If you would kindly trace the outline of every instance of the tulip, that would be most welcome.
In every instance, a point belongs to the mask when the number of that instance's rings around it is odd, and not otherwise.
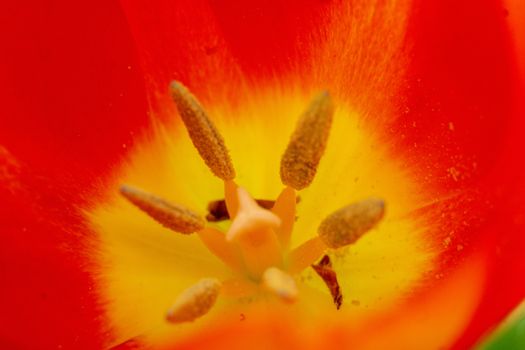
[[[523,251],[524,174],[522,151],[524,69],[520,6],[510,0],[505,8],[499,1],[267,1],[256,4],[232,1],[130,1],[81,4],[66,2],[4,5],[2,39],[3,112],[0,131],[1,256],[1,347],[18,349],[175,348],[290,348],[427,349],[471,347],[521,301],[525,293]]]

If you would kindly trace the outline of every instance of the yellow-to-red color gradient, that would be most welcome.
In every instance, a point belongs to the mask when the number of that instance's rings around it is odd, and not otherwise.
[[[467,348],[497,324],[525,295],[523,251],[524,233],[523,105],[524,69],[523,8],[517,2],[481,1],[338,1],[148,1],[129,0],[80,3],[57,1],[1,5],[1,59],[0,174],[0,348],[17,349],[163,348],[167,349],[306,348],[408,349]],[[127,182],[204,213],[208,202],[222,197],[222,184],[204,165],[189,140],[167,91],[171,79],[185,83],[202,102],[224,137],[238,174],[236,181],[258,198],[274,199],[280,191],[279,162],[297,118],[315,93],[326,88],[333,96],[337,110],[326,153],[312,186],[301,192],[292,247],[314,236],[317,225],[326,215],[349,202],[373,195],[385,198],[388,208],[384,221],[355,245],[333,257],[345,300],[344,308],[337,312],[322,281],[308,269],[301,274],[300,299],[293,307],[264,299],[251,303],[223,297],[209,315],[191,324],[176,326],[165,323],[164,314],[178,293],[202,277],[227,278],[231,273],[194,238],[165,230],[118,196],[118,185]]]

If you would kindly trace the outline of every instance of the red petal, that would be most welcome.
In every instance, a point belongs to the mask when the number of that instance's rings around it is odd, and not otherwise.
[[[480,228],[467,230],[461,235],[477,249],[487,248],[491,252],[488,287],[472,323],[458,344],[458,348],[469,347],[485,332],[502,318],[525,294],[525,282],[517,276],[523,275],[524,265],[518,257],[525,242],[522,236],[524,230],[522,217],[524,188],[524,171],[521,152],[525,147],[524,139],[515,132],[524,128],[522,104],[523,87],[520,83],[515,52],[509,33],[506,9],[497,1],[456,2],[452,1],[426,2],[422,1],[414,21],[414,60],[410,68],[411,82],[406,115],[402,117],[396,132],[404,134],[403,152],[424,165],[431,176],[429,185],[437,185],[445,192],[472,190],[476,191],[473,202],[465,204],[461,210],[472,213],[463,218],[468,222],[479,222]],[[452,177],[445,177],[444,170],[452,168],[466,168],[468,177],[457,181]],[[468,170],[468,162],[476,162],[476,167]],[[417,120],[417,128],[409,127],[412,120]],[[448,122],[453,122],[454,130],[447,130]]]
[[[134,132],[138,132],[147,122],[143,78],[134,57],[133,48],[120,7],[114,2],[102,1],[83,4],[69,1],[42,2],[35,1],[28,3],[2,3],[0,11],[0,42],[3,49],[0,56],[2,113],[0,117],[0,251],[0,307],[3,311],[0,324],[0,343],[7,348],[101,348],[101,323],[93,288],[93,276],[87,275],[86,238],[90,234],[75,207],[84,203],[93,193],[93,183],[102,183],[106,171],[126,151],[122,145],[130,145]]]
[[[42,178],[31,174],[0,148],[0,186],[1,208],[0,231],[2,242],[0,247],[1,284],[0,297],[0,308],[4,311],[0,323],[0,339],[10,345],[5,348],[54,348],[58,346],[96,348],[101,346],[101,338],[96,336],[102,321],[98,313],[92,279],[82,267],[88,263],[84,255],[86,247],[84,240],[89,233],[84,227],[83,222],[71,208],[68,200],[75,191],[66,192],[64,187],[60,188]]]
[[[3,112],[1,118],[0,139],[4,147],[31,166],[36,166],[59,177],[63,171],[73,175],[83,186],[102,170],[115,162],[117,156],[126,152],[125,147],[130,146],[133,134],[147,123],[143,77],[135,58],[133,44],[127,30],[125,20],[116,2],[100,1],[83,5],[66,1],[47,3],[35,1],[31,4],[2,4],[2,28],[0,40],[4,54],[1,58],[2,79],[1,90]]]
[[[10,322],[2,327],[2,338],[15,345],[96,347],[99,343],[94,297],[87,292],[92,279],[78,269],[87,262],[78,254],[85,231],[82,222],[69,212],[71,203],[82,203],[78,189],[85,188],[115,162],[132,140],[132,134],[148,124],[145,115],[145,93],[124,18],[115,4],[105,1],[84,6],[64,1],[60,4],[4,5],[1,38],[4,50],[15,55],[2,55],[4,111],[1,122],[0,136],[3,146],[32,170],[16,174],[25,190],[14,194],[8,180],[12,166],[0,167],[3,185],[2,220],[2,266],[10,266],[2,276],[9,287],[2,290],[3,307]],[[523,85],[517,86],[516,64],[506,27],[505,11],[497,1],[421,1],[416,4],[407,41],[414,44],[406,93],[398,97],[400,116],[388,129],[392,139],[402,139],[396,150],[399,155],[420,168],[421,178],[441,196],[460,189],[470,199],[452,212],[469,221],[461,236],[472,250],[489,249],[493,253],[491,282],[473,324],[459,346],[470,344],[525,293],[523,281],[515,279],[525,271],[520,254],[523,244],[524,179],[520,151],[525,148],[519,131],[523,129],[523,105],[513,108],[513,102],[521,97]],[[126,11],[149,85],[162,89],[171,78],[182,79],[208,100],[232,93],[245,75],[260,80],[273,73],[284,74],[295,65],[290,62],[304,63],[307,58],[296,49],[315,27],[325,8],[337,3],[292,1],[285,6],[279,1],[264,1],[256,10],[242,2],[221,6],[219,2],[181,1],[176,8],[168,1],[144,4],[126,1]],[[465,169],[467,176],[456,181],[447,171],[453,166],[477,163]],[[219,91],[206,91],[205,86],[216,88],[228,84]],[[76,236],[65,227],[79,228]],[[452,256],[450,267],[463,253]],[[86,311],[77,311],[78,305],[83,305]]]
[[[253,3],[238,1],[222,1],[188,0],[178,1],[176,6],[169,0],[151,2],[140,0],[132,0],[124,3],[129,23],[139,49],[147,77],[152,79],[156,88],[163,90],[171,78],[186,82],[202,99],[218,98],[216,89],[221,89],[221,85],[229,85],[229,89],[236,87],[243,75],[260,80],[274,74],[285,73],[293,67],[297,61],[302,61],[306,53],[300,51],[301,40],[307,46],[308,33],[319,23],[321,13],[327,9],[330,2],[313,0],[293,0],[284,2],[277,0],[270,0]]]

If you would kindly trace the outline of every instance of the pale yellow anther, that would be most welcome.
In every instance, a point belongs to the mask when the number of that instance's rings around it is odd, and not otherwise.
[[[270,267],[263,273],[262,278],[262,284],[265,288],[273,293],[283,300],[287,302],[293,302],[297,300],[298,294],[298,289],[295,281],[292,276],[275,267]]]
[[[204,228],[206,222],[201,216],[182,206],[169,203],[163,199],[124,184],[120,189],[120,193],[133,204],[159,223],[168,228],[177,232],[187,234],[199,231]]]
[[[305,113],[301,116],[281,161],[280,172],[282,183],[297,190],[300,190],[310,185],[314,178],[317,170],[318,165],[326,147],[327,142],[332,122],[334,109],[333,102],[328,92],[324,92],[314,99]]]
[[[235,178],[235,172],[229,154],[222,137],[215,126],[209,118],[201,105],[195,97],[190,93],[186,87],[179,82],[173,81],[170,86],[172,97],[177,106],[180,115],[188,131],[190,137],[194,145],[203,159],[214,175],[226,181]]]
[[[166,318],[169,322],[176,323],[190,322],[208,313],[215,303],[221,290],[221,283],[217,279],[207,278],[202,280],[182,292],[168,312]]]
[[[326,246],[336,249],[353,243],[358,240],[361,236],[376,225],[383,217],[385,209],[385,204],[383,200],[371,198],[344,207],[333,213],[323,220],[318,229],[319,236]]]

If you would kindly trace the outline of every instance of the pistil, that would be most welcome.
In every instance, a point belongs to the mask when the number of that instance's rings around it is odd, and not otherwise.
[[[274,230],[282,224],[280,218],[268,210],[261,208],[251,197],[245,189],[237,187],[237,196],[238,210],[226,235],[226,240],[232,242],[236,242],[240,247],[248,271],[253,278],[259,279],[264,270],[271,266],[282,266],[282,250]]]

